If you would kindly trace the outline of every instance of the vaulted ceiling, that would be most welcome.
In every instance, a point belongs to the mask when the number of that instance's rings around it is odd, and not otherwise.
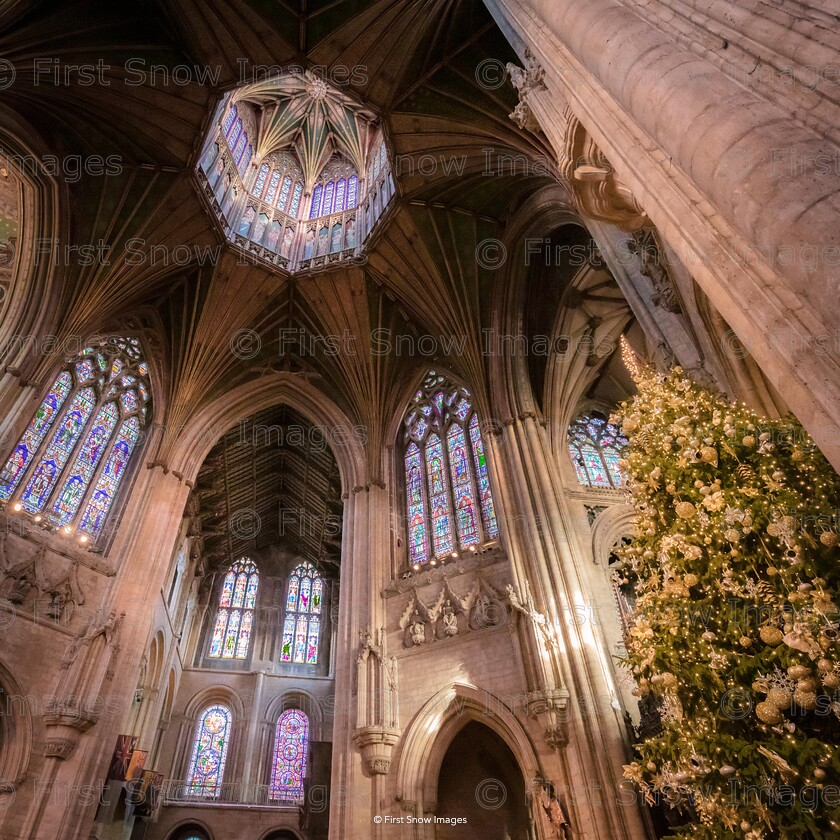
[[[87,0],[17,0],[0,12],[0,53],[15,69],[14,83],[4,90],[1,107],[15,112],[30,126],[25,142],[37,153],[113,160],[107,175],[98,170],[60,179],[60,248],[95,244],[101,257],[87,261],[61,251],[56,267],[55,335],[87,334],[131,322],[146,331],[149,355],[160,366],[157,401],[173,429],[189,423],[198,409],[234,385],[252,381],[267,371],[292,370],[304,373],[355,422],[367,426],[371,473],[376,478],[386,422],[422,368],[442,363],[463,376],[479,399],[487,387],[482,339],[498,274],[475,257],[482,241],[501,237],[508,219],[538,189],[558,182],[551,174],[553,154],[542,136],[521,129],[508,117],[519,101],[502,68],[516,56],[480,0],[142,0],[128,4]],[[214,227],[193,180],[196,157],[216,105],[224,93],[289,66],[313,69],[372,109],[381,120],[395,166],[397,194],[369,246],[365,262],[295,278],[259,264],[243,264]],[[382,352],[379,336],[458,336],[457,349],[402,356]],[[322,345],[283,347],[276,338],[279,330],[354,336],[353,353],[331,353]],[[257,353],[231,353],[231,339],[243,329],[259,336]],[[41,376],[52,361],[32,357],[26,374]]]

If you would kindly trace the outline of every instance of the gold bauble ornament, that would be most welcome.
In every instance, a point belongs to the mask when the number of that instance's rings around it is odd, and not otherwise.
[[[805,456],[804,452],[800,450],[794,450],[791,455],[792,461],[800,461],[804,460]]]
[[[701,460],[704,462],[716,467],[718,464],[718,452],[713,446],[705,446],[700,449]]]
[[[833,673],[825,674],[822,679],[823,685],[827,688],[832,690],[840,688],[840,677]]]
[[[765,626],[760,629],[759,634],[762,641],[769,645],[775,646],[779,644],[783,641],[783,634],[779,628],[770,626]]]
[[[811,691],[801,691],[797,688],[794,693],[794,702],[803,709],[812,710],[816,708],[817,702],[817,696],[815,692]]]
[[[817,666],[818,670],[823,671],[829,671],[833,670],[833,662],[825,657],[821,657],[817,662]]]
[[[743,636],[739,638],[739,642],[742,647],[747,648],[752,644],[752,639],[748,636]]]
[[[692,587],[696,585],[699,581],[698,576],[692,573],[684,575],[684,582],[687,587]]]
[[[766,700],[757,704],[755,708],[757,717],[763,722],[772,725],[777,725],[783,720],[783,716],[776,705]]]
[[[781,710],[789,708],[793,699],[793,694],[789,691],[779,688],[772,688],[768,693],[766,699]]]
[[[796,688],[797,691],[808,692],[815,692],[817,688],[817,680],[812,677],[806,677],[797,681]]]
[[[826,771],[821,768],[816,768],[813,772],[814,777],[818,780],[823,780],[827,777]]]
[[[811,672],[807,666],[801,665],[793,665],[788,668],[787,671],[788,676],[797,681],[809,676]]]
[[[832,531],[824,531],[820,536],[820,541],[824,546],[833,547],[840,543],[840,537]]]
[[[767,525],[766,530],[767,534],[773,537],[777,537],[782,533],[777,525],[777,524],[771,522]]]
[[[681,501],[675,504],[675,511],[678,516],[683,519],[690,519],[696,514],[696,508],[691,502],[685,501]]]
[[[742,439],[742,445],[749,447],[754,445],[756,441],[755,437],[752,435],[745,435]]]
[[[732,528],[725,531],[724,536],[728,541],[733,542],[739,541],[741,537],[741,532],[736,529]]]

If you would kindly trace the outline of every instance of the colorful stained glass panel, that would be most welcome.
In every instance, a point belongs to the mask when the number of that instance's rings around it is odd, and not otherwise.
[[[302,799],[304,791],[303,787],[306,770],[309,734],[308,719],[300,710],[288,710],[279,717],[276,730],[270,782],[269,799],[276,801],[298,801]]]
[[[232,718],[231,711],[219,703],[205,710],[199,719],[194,740],[186,789],[187,795],[208,798],[217,798],[221,791]]]
[[[0,474],[0,500],[8,500],[22,477],[34,454],[43,441],[65,401],[73,384],[69,373],[63,372],[56,379],[12,453]]]

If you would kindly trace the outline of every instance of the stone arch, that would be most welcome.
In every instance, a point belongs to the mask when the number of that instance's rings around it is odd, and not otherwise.
[[[230,709],[232,717],[225,770],[225,778],[229,781],[238,777],[241,771],[240,743],[247,729],[246,706],[239,694],[230,686],[218,684],[203,689],[195,694],[188,702],[183,713],[184,725],[177,751],[173,763],[176,778],[187,778],[194,737],[199,717],[204,710],[215,703],[220,703]]]
[[[146,685],[152,690],[156,689],[159,685],[162,675],[165,653],[165,637],[162,629],[159,627],[153,635],[148,654]]]
[[[298,709],[306,715],[309,722],[309,739],[318,741],[323,739],[323,731],[324,713],[320,703],[316,697],[304,689],[296,688],[287,690],[275,697],[266,707],[265,723],[271,727],[271,733],[273,738],[273,730],[280,715],[285,711],[292,709]]]
[[[517,212],[510,224],[503,240],[507,255],[506,261],[499,271],[491,304],[490,328],[495,334],[515,336],[522,334],[525,297],[529,274],[528,241],[543,240],[564,225],[571,224],[586,228],[575,209],[571,197],[564,187],[558,184],[545,187],[534,194]],[[536,412],[537,404],[532,388],[525,357],[509,352],[491,353],[489,359],[490,401],[497,409],[500,419],[505,420],[504,415],[514,416],[522,412]]]
[[[3,783],[0,787],[0,806],[6,794],[14,794],[14,787],[22,782],[26,776],[29,764],[32,744],[32,722],[29,695],[25,694],[6,666],[0,661],[0,701],[2,708],[0,715],[0,779]]]
[[[189,831],[197,831],[209,840],[214,840],[214,836],[207,824],[202,820],[191,817],[176,824],[166,836],[168,840],[182,840],[190,836]]]
[[[527,787],[530,780],[542,775],[542,767],[530,738],[514,714],[503,702],[488,691],[468,684],[455,683],[439,691],[429,699],[415,716],[405,731],[399,748],[397,778],[397,798],[404,810],[420,815],[435,810],[438,778],[445,754],[456,734],[470,721],[476,721],[485,725],[495,732],[510,749],[517,761]]]
[[[311,422],[344,437],[341,441],[327,438],[336,460],[344,489],[348,491],[365,484],[367,477],[367,455],[363,441],[355,439],[353,423],[335,403],[306,380],[291,373],[281,372],[262,376],[257,380],[231,389],[196,412],[181,434],[171,438],[163,437],[159,458],[178,476],[193,481],[207,455],[218,440],[240,421],[264,409],[286,403]]]
[[[65,228],[67,186],[60,188],[55,178],[47,174],[39,163],[46,151],[38,131],[11,109],[3,108],[0,112],[0,146],[4,151],[7,167],[12,169],[20,184],[20,210],[21,228],[16,249],[17,253],[8,297],[4,302],[0,346],[10,350],[0,361],[9,366],[13,375],[22,375],[21,386],[43,358],[37,347],[13,340],[15,336],[41,336],[51,332],[60,297],[54,293],[58,273],[56,260],[38,258],[38,239],[55,238],[60,227]]]
[[[592,546],[594,562],[600,565],[606,566],[606,562],[614,546],[625,536],[632,536],[635,524],[635,513],[632,507],[625,502],[608,506],[596,516],[592,526]]]

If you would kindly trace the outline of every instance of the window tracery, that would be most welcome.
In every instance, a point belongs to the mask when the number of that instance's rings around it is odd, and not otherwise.
[[[498,537],[498,525],[491,489],[479,419],[473,407],[470,392],[431,370],[415,395],[404,421],[404,457],[409,561],[417,568],[422,564],[439,559],[460,549],[469,549]]]
[[[246,558],[242,559],[232,564],[224,579],[208,654],[211,658],[236,659],[241,660],[247,658],[253,626],[259,580],[258,568],[254,562]]]
[[[112,337],[83,349],[57,376],[0,473],[0,500],[11,503],[14,510],[22,510],[69,533],[75,529],[83,542],[100,535],[148,419],[151,395],[147,368],[138,339]]]
[[[592,487],[620,488],[623,483],[618,464],[621,450],[628,445],[628,441],[617,426],[609,423],[605,417],[597,412],[582,415],[570,424],[567,439],[570,454],[580,483]]]
[[[305,562],[298,565],[291,574],[287,587],[285,617],[281,649],[281,661],[308,664],[317,664],[321,622],[321,614],[323,598],[323,581],[311,563]]]

